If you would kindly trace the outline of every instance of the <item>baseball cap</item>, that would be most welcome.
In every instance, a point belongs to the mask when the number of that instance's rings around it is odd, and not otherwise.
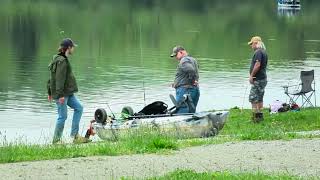
[[[171,53],[170,57],[175,57],[179,51],[186,50],[181,46],[175,46],[172,51],[172,55]]]
[[[250,45],[254,42],[259,42],[260,41],[261,42],[262,41],[261,37],[257,36],[253,36],[255,37],[252,37],[250,41],[249,40],[248,45]]]
[[[65,38],[65,40],[64,38],[60,44],[61,47],[67,47],[65,48],[70,47],[77,47],[78,45],[73,42],[71,38]]]

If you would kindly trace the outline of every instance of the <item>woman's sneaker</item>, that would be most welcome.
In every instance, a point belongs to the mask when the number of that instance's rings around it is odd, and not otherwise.
[[[60,139],[54,139],[52,142],[52,144],[64,144],[62,140]]]
[[[78,144],[83,143],[87,143],[93,141],[88,138],[83,137],[79,135],[76,135],[73,141],[73,143]]]

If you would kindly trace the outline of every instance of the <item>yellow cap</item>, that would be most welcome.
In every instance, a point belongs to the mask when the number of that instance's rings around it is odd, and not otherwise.
[[[262,37],[256,36],[252,37],[251,39],[248,43],[248,45],[250,45],[254,42],[258,42],[263,40],[260,38]]]

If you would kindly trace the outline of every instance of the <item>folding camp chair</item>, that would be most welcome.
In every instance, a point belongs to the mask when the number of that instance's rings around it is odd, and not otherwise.
[[[302,101],[301,107],[307,106],[308,105],[311,107],[315,107],[316,105],[315,83],[314,76],[314,70],[310,70],[312,71],[301,71],[300,76],[300,80],[301,80],[300,84],[291,86],[282,86],[284,89],[285,94],[289,97],[289,103],[292,104],[296,104],[297,100],[301,97],[301,103]],[[292,87],[296,87],[296,89],[292,91],[289,91],[290,87],[292,90]],[[311,100],[312,96],[314,96],[314,105]]]

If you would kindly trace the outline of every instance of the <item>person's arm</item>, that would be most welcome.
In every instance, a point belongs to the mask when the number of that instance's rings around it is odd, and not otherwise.
[[[258,59],[255,63],[254,67],[250,75],[249,80],[250,83],[253,84],[256,73],[260,70],[261,64],[261,63]]]
[[[48,101],[51,102],[52,98],[52,96],[50,84],[51,83],[50,80],[51,82],[50,78],[47,82],[47,89],[48,97]]]
[[[67,64],[65,60],[64,60],[57,62],[56,77],[56,92],[60,103],[63,104],[64,100],[64,88],[66,79],[67,69]]]
[[[256,53],[255,60],[256,58],[254,66],[249,78],[249,81],[252,85],[254,80],[254,79],[259,70],[260,70],[261,66],[262,53],[259,51]]]

